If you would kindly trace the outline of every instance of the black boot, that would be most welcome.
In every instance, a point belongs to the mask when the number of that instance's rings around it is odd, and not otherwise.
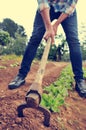
[[[75,89],[81,97],[82,97],[86,98],[86,85],[85,80],[81,79],[78,81],[76,81]]]
[[[22,75],[18,75],[14,78],[15,79],[11,81],[13,82],[9,83],[8,88],[11,89],[15,89],[19,87],[25,83],[25,79]]]

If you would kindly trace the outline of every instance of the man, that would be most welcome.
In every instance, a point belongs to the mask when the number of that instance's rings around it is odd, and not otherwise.
[[[75,8],[78,0],[38,0],[38,10],[37,10],[34,22],[33,30],[32,35],[27,46],[21,65],[21,67],[18,74],[12,82],[8,85],[9,89],[15,89],[19,87],[23,84],[25,83],[25,78],[30,70],[30,68],[32,61],[34,58],[38,47],[43,37],[46,41],[49,37],[51,37],[52,45],[54,42],[54,38],[58,30],[59,25],[61,24],[65,33],[69,48],[70,52],[70,58],[74,75],[74,78],[76,83],[75,88],[81,97],[86,97],[86,86],[85,82],[83,78],[82,61],[80,46],[79,39],[78,39],[77,20],[77,15],[76,10]],[[56,20],[54,23],[52,22],[55,20]]]

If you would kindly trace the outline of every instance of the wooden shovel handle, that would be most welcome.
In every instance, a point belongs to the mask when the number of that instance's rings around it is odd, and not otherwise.
[[[41,84],[42,84],[42,81],[45,70],[46,65],[47,61],[50,48],[51,43],[51,39],[50,37],[47,41],[43,54],[43,55],[41,59],[40,65],[38,71],[36,75],[35,81],[34,82]]]
[[[39,105],[41,101],[41,96],[43,91],[42,88],[42,81],[45,69],[45,67],[46,65],[49,52],[51,43],[51,38],[49,38],[46,44],[46,46],[44,50],[42,58],[40,64],[39,68],[37,72],[36,77],[34,81],[30,87],[29,91],[27,92],[26,97],[25,99],[28,105],[29,106],[34,107],[34,108],[39,106]]]

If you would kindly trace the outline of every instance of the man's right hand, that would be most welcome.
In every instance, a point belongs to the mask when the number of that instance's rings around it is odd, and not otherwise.
[[[47,41],[49,38],[50,36],[51,40],[51,43],[54,44],[55,42],[54,37],[55,39],[55,33],[52,25],[48,28],[47,28],[43,38]]]

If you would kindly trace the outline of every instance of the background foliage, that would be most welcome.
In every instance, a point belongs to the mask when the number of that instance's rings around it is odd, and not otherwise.
[[[8,18],[5,18],[1,24],[0,22],[0,55],[10,54],[23,55],[26,47],[27,41],[27,36],[25,32],[25,30],[23,26],[19,25],[12,20]],[[55,38],[55,43],[57,44],[51,45],[50,52],[48,58],[49,60],[56,61],[68,61],[70,60],[69,53],[69,49],[64,35],[62,34],[58,34]],[[81,24],[81,28],[79,32],[81,42],[82,56],[83,60],[86,60],[86,28],[85,24]],[[41,42],[41,43],[38,48],[36,55],[35,59],[36,58],[40,60],[41,58],[46,44],[42,41]]]

